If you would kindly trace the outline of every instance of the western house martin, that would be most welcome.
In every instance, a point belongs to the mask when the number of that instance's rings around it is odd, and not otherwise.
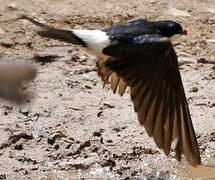
[[[110,78],[111,88],[114,93],[118,92],[122,97],[127,87],[130,87],[131,100],[133,101],[134,109],[137,114],[140,124],[144,126],[149,136],[153,138],[157,146],[162,149],[166,155],[169,155],[172,142],[176,141],[175,151],[177,160],[180,161],[183,153],[188,161],[193,166],[201,164],[201,160],[198,145],[189,110],[181,77],[178,66],[178,60],[172,44],[170,38],[178,34],[187,34],[181,25],[173,21],[148,21],[142,18],[138,18],[127,21],[123,23],[99,30],[80,30],[76,29],[70,30],[58,29],[44,24],[24,15],[20,18],[28,20],[41,28],[37,31],[40,36],[54,39],[65,42],[79,45],[89,50],[95,54],[97,58],[98,73],[105,85]]]

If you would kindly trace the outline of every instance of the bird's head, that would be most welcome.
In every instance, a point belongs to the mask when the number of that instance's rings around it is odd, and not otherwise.
[[[180,24],[173,21],[169,21],[165,20],[167,21],[155,21],[153,22],[153,26],[160,31],[161,35],[166,37],[170,37],[174,35],[181,34],[187,34],[187,31],[183,29],[181,25]]]

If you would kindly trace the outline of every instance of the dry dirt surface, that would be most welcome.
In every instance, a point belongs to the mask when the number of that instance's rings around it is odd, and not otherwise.
[[[0,179],[82,179],[86,178],[111,179],[189,179],[194,178],[215,179],[215,46],[215,0],[159,0],[27,0],[1,0],[0,7],[0,61],[20,61],[32,64],[38,69],[38,76],[28,89],[32,96],[21,108],[0,99]],[[136,17],[143,16],[150,20],[160,20],[167,19],[179,22],[188,30],[188,35],[180,37],[175,43],[175,48],[179,57],[180,67],[191,113],[200,148],[203,165],[195,168],[189,166],[185,160],[180,163],[175,160],[173,152],[168,158],[156,147],[152,139],[148,137],[144,129],[139,124],[128,92],[122,97],[112,94],[108,84],[104,89],[102,83],[97,74],[95,66],[95,57],[76,46],[39,37],[36,33],[36,27],[25,20],[16,20],[20,14],[25,14],[51,25],[68,29],[75,28],[84,28],[93,29],[102,28]]]

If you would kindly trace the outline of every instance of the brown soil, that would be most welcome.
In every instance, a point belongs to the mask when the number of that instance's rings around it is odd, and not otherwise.
[[[215,5],[214,0],[176,0],[167,1],[145,0],[108,0],[75,0],[2,0],[0,8],[0,59],[7,61],[22,61],[35,65],[39,72],[37,77],[30,87],[31,97],[31,102],[20,108],[5,101],[0,101],[0,179],[59,179],[92,178],[120,179],[135,177],[150,179],[183,179],[204,177],[206,179],[215,179],[215,121]],[[194,125],[200,147],[203,166],[195,168],[189,166],[184,159],[180,164],[174,158],[173,152],[168,158],[155,145],[153,140],[149,138],[144,130],[138,123],[128,91],[123,98],[112,94],[109,85],[102,89],[102,83],[97,75],[95,67],[95,57],[72,45],[42,38],[35,33],[36,27],[24,20],[15,20],[21,14],[26,14],[54,26],[70,29],[75,28],[86,28],[93,29],[106,27],[134,17],[144,16],[151,20],[171,19],[181,23],[188,31],[188,35],[179,39],[175,48],[179,57],[180,67]]]

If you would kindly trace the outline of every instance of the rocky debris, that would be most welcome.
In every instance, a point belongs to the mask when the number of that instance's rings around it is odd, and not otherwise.
[[[49,136],[48,135],[48,133],[41,127],[40,126],[38,121],[39,117],[40,116],[36,114],[35,116],[31,118],[34,131],[33,136],[35,137],[33,138],[39,139],[45,137]]]
[[[87,56],[83,55],[81,56],[80,57],[80,61],[83,62],[87,61]]]
[[[17,159],[17,161],[24,163],[25,162],[33,164],[37,164],[38,163],[37,160],[30,158],[28,158],[24,156],[18,156]]]
[[[93,136],[101,137],[102,136],[101,132],[95,132],[94,131]]]
[[[215,44],[215,39],[207,39],[207,42]]]
[[[16,144],[14,145],[14,149],[18,150],[22,150],[23,149],[23,145],[21,141],[21,143],[17,143],[22,139],[26,140],[30,140],[34,138],[33,137],[31,134],[28,134],[24,132],[12,132],[7,141],[8,142],[5,142],[1,144],[0,145],[0,150],[3,149],[4,149],[11,146],[12,144]]]
[[[15,132],[10,135],[8,140],[10,144],[14,144],[18,142],[20,139],[24,139],[29,140],[33,139],[33,138],[32,134],[28,134],[25,132]]]
[[[198,87],[191,87],[193,88],[189,91],[192,92],[198,92]]]
[[[103,103],[101,107],[98,109],[103,110],[110,108],[115,108],[115,106],[107,103]]]
[[[27,116],[29,113],[29,104],[25,104],[21,106],[20,109],[20,113],[21,113]]]
[[[96,156],[91,156],[93,157],[82,158],[78,158],[73,161],[69,162],[61,163],[61,167],[62,166],[70,167],[76,170],[82,169],[80,170],[86,170],[88,169],[96,163],[97,163],[98,159],[97,161]]]
[[[21,143],[19,144],[15,144],[14,149],[17,150],[23,150],[23,144]]]
[[[198,59],[198,63],[209,64],[215,64],[215,59],[210,59],[202,57],[203,58],[200,58]]]
[[[50,54],[46,52],[35,52],[33,57],[36,61],[41,63],[41,65],[45,65],[43,64],[54,62],[56,58],[60,57],[59,56],[54,54]]]
[[[146,180],[170,180],[170,176],[169,172],[162,171],[158,172],[157,171],[153,171],[149,173],[146,175]]]
[[[7,105],[3,105],[3,107],[4,113],[2,113],[6,116],[12,112],[13,108],[12,106]]]
[[[0,150],[6,148],[10,146],[10,144],[8,143],[1,143],[0,146]]]
[[[180,57],[179,55],[178,64],[180,66],[185,65],[189,65],[188,64],[190,65],[198,63],[197,62],[197,60],[193,58],[189,57]]]
[[[89,140],[87,141],[83,142],[85,143],[80,144],[79,148],[73,153],[71,154],[70,152],[70,155],[73,155],[80,154],[82,150],[84,150],[86,148],[91,146],[91,141]]]
[[[5,32],[0,26],[0,35],[4,35],[5,33]]]
[[[82,68],[84,69],[74,71],[73,74],[75,75],[79,75],[91,72],[96,70],[94,67],[93,69],[87,68]]]
[[[55,143],[56,139],[61,138],[62,137],[60,133],[55,133],[53,134],[48,137],[48,144],[54,145],[53,144]]]
[[[117,132],[117,133],[126,129],[128,127],[126,126],[122,126],[124,127],[117,128],[113,128],[113,131]]]
[[[5,46],[3,47],[9,48],[13,47],[15,44],[11,39],[7,38],[2,38],[4,39],[0,39],[0,45]]]
[[[14,3],[10,3],[8,6],[9,9],[12,10],[16,10],[17,9],[17,5]]]
[[[176,16],[188,17],[191,16],[190,13],[187,12],[182,10],[177,9],[172,7],[173,8],[171,8],[166,12],[169,14]]]
[[[7,180],[7,178],[6,174],[0,174],[0,180]]]

